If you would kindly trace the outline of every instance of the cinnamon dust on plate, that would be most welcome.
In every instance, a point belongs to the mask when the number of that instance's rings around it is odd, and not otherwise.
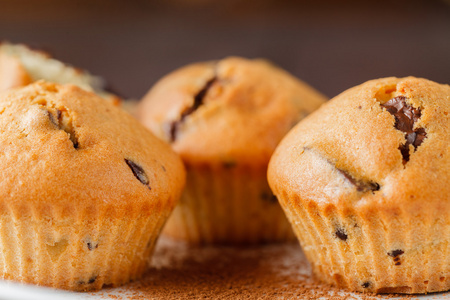
[[[415,297],[394,295],[383,296],[370,294],[349,293],[319,282],[312,277],[310,267],[297,243],[244,247],[204,246],[206,247],[192,246],[166,238],[161,238],[154,253],[152,266],[144,278],[118,289],[106,289],[92,295],[99,295],[103,298],[136,300],[143,299],[325,299],[342,300],[361,299],[366,300],[398,297],[402,299],[415,299]]]

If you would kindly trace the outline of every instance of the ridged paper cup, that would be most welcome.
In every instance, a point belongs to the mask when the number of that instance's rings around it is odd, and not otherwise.
[[[443,216],[442,207],[429,207],[417,204],[406,208],[386,208],[381,204],[366,210],[361,207],[358,211],[345,206],[339,206],[328,203],[318,203],[303,201],[296,195],[285,191],[275,192],[279,195],[279,200],[289,219],[316,276],[322,280],[336,286],[362,292],[391,293],[428,293],[450,289],[450,273],[448,237],[450,233],[450,224],[445,221],[449,216]],[[417,217],[417,211],[422,212]]]
[[[294,240],[293,232],[276,198],[272,193],[267,182],[265,168],[225,165],[212,166],[207,164],[200,166],[187,166],[187,184],[180,201],[167,223],[164,233],[175,238],[186,240],[192,243],[252,244],[264,242],[276,242]]]
[[[140,207],[130,206],[120,212],[112,206],[79,208],[74,206],[61,208],[51,207],[23,207],[1,206],[0,233],[0,243],[1,247],[0,264],[3,278],[28,283],[71,290],[83,291],[100,289],[103,285],[117,286],[140,277],[147,268],[158,235],[174,204],[170,203],[167,207],[152,208],[148,205]]]

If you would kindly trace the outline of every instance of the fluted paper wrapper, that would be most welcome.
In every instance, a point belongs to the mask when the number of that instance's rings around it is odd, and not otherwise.
[[[130,207],[126,210],[122,209],[120,213],[112,207],[87,207],[81,210],[74,206],[61,209],[50,207],[12,207],[2,206],[1,210],[0,229],[0,273],[2,278],[27,283],[70,290],[83,291],[100,289],[103,285],[117,286],[139,277],[146,269],[157,238],[170,210],[162,207],[152,215],[142,214],[141,211],[150,211],[148,207]]]
[[[266,177],[266,169],[237,166],[203,166],[201,167],[188,167],[186,187],[181,199],[166,225],[164,233],[175,238],[186,240],[192,243],[207,244],[251,244],[295,240],[292,230],[277,200],[273,195],[268,185]]]
[[[276,194],[291,223],[306,256],[311,263],[314,274],[320,279],[328,283],[355,291],[383,293],[425,293],[450,290],[449,242],[450,232],[449,218],[444,218],[445,211],[432,205],[428,206],[402,208],[374,207],[363,212],[347,207],[301,200],[296,195],[285,191]],[[418,209],[420,209],[421,218],[416,218]]]

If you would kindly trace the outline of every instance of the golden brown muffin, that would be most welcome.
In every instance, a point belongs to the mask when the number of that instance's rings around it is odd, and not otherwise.
[[[72,85],[61,85],[39,82],[23,88],[11,90],[0,95],[0,233],[0,278],[77,291],[98,289],[105,285],[116,286],[139,277],[145,269],[157,237],[165,221],[174,207],[184,185],[185,174],[182,162],[167,144],[155,137],[133,118],[119,108],[95,95]]]
[[[164,230],[167,235],[197,243],[253,243],[292,240],[293,233],[267,183],[266,174],[268,162],[277,144],[293,125],[306,115],[318,108],[325,100],[324,96],[286,72],[262,60],[254,60],[232,57],[220,61],[193,64],[180,69],[161,79],[144,98],[138,109],[139,119],[158,136],[170,142],[174,150],[180,154],[187,168],[187,186],[180,202]]]
[[[25,45],[2,42],[0,45],[0,92],[12,88],[24,86],[39,80],[44,80],[61,84],[73,84],[87,91],[95,92],[102,97],[113,102],[118,106],[121,99],[105,90],[105,81],[100,77],[92,75],[86,71],[75,68],[68,65],[53,58],[45,52],[32,50]]]
[[[327,282],[356,291],[384,293],[423,293],[449,290],[450,286],[450,265],[447,260],[450,252],[450,128],[450,86],[412,77],[373,80],[343,92],[299,124],[283,139],[270,161],[268,172],[269,184],[283,207],[317,276]]]

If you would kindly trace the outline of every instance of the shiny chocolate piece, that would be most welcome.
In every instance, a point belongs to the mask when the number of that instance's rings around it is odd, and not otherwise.
[[[421,117],[421,111],[418,109],[411,106],[406,103],[406,96],[399,96],[389,100],[384,104],[380,105],[383,107],[390,113],[395,117],[395,128],[405,133],[406,143],[402,145],[400,145],[399,149],[402,154],[404,163],[408,162],[410,157],[410,149],[409,145],[413,145],[415,150],[423,141],[426,137],[426,132],[424,128],[420,128],[414,129],[414,125],[417,120]]]

